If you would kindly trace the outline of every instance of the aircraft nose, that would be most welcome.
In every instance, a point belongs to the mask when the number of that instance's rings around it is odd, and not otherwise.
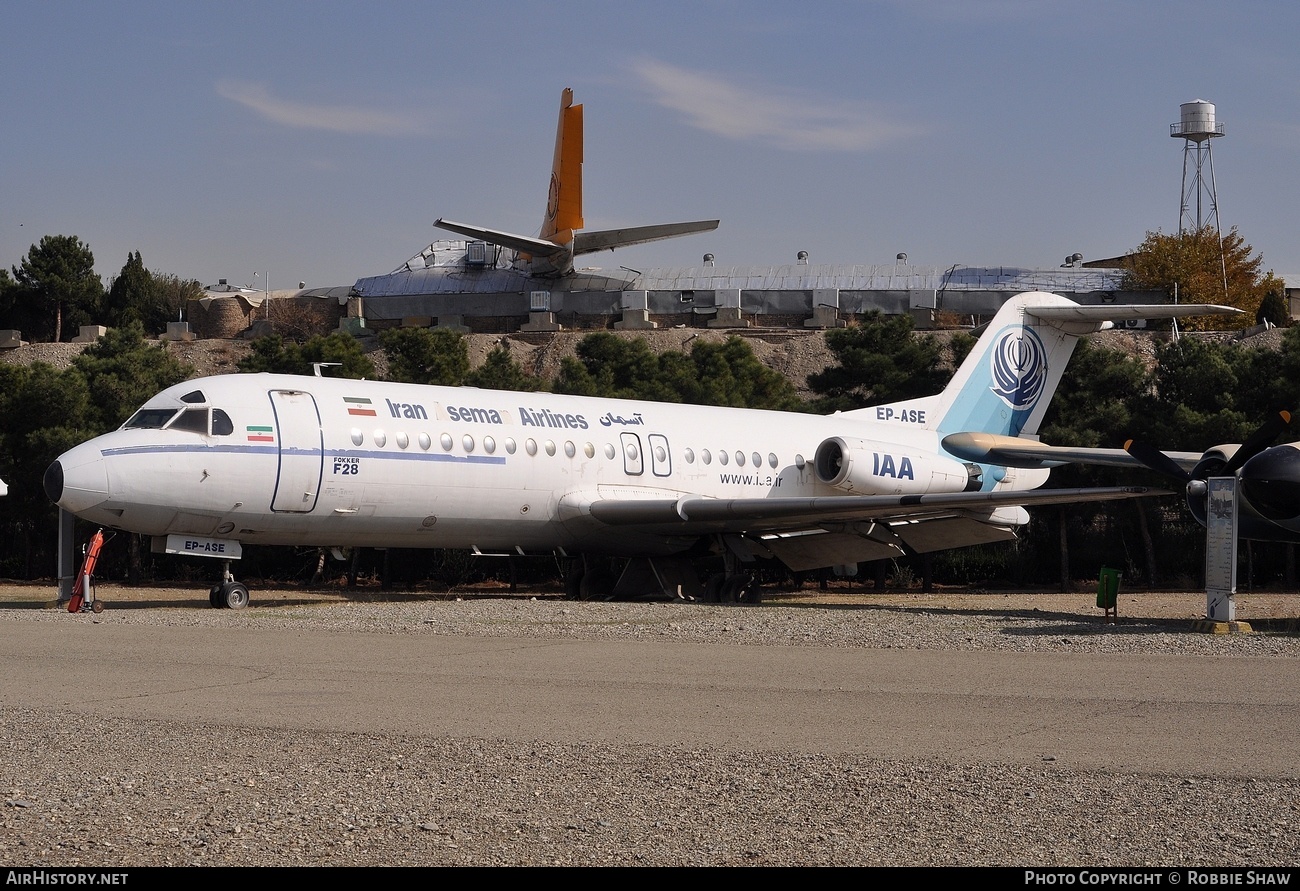
[[[1241,490],[1247,501],[1262,515],[1275,521],[1293,518],[1300,513],[1300,450],[1290,445],[1280,445],[1265,450],[1249,459],[1239,471]]]
[[[74,513],[93,507],[107,499],[109,492],[107,473],[103,457],[98,448],[81,445],[63,454],[48,467],[42,482],[48,498],[62,509]]]

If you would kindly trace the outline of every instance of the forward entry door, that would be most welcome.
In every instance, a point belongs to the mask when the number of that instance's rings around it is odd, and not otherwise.
[[[316,504],[323,472],[323,442],[319,413],[313,397],[304,391],[290,390],[272,390],[270,394],[278,431],[279,453],[278,473],[272,504],[272,511],[297,512],[310,512]]]

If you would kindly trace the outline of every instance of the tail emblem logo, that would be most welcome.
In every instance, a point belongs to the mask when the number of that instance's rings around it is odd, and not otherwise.
[[[1031,408],[1042,394],[1046,381],[1046,357],[1044,348],[1036,333],[1027,329],[1008,331],[999,340],[992,353],[992,391],[1012,409],[1023,410]]]

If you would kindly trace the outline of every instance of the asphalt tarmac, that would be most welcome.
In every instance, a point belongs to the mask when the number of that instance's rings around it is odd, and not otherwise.
[[[1296,659],[1188,656],[1159,653],[1034,653],[966,650],[862,649],[643,640],[530,639],[259,627],[245,623],[215,628],[80,621],[0,621],[0,697],[7,706],[88,715],[283,729],[622,744],[674,744],[730,749],[926,757],[1024,765],[1052,758],[1083,769],[1279,778],[1300,778],[1294,738],[1300,696]]]

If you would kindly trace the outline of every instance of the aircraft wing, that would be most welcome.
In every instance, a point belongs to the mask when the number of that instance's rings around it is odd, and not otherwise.
[[[714,230],[718,227],[720,220],[685,222],[574,233],[574,254],[579,255],[604,250],[612,250],[619,247],[652,242],[695,233]]]
[[[813,527],[823,523],[912,520],[962,514],[985,514],[1002,507],[1084,502],[1176,494],[1171,491],[1144,487],[1100,487],[993,492],[975,492],[888,496],[840,496],[797,498],[751,498],[723,499],[686,496],[676,499],[607,499],[591,502],[586,508],[592,517],[608,525],[633,526],[669,534],[777,531]]]
[[[1043,468],[1074,464],[1137,468],[1146,468],[1145,464],[1122,449],[1053,446],[1029,439],[976,432],[949,434],[942,441],[943,448],[951,454],[963,460],[1021,468]],[[1202,452],[1165,452],[1181,469],[1191,472],[1204,456]]]

